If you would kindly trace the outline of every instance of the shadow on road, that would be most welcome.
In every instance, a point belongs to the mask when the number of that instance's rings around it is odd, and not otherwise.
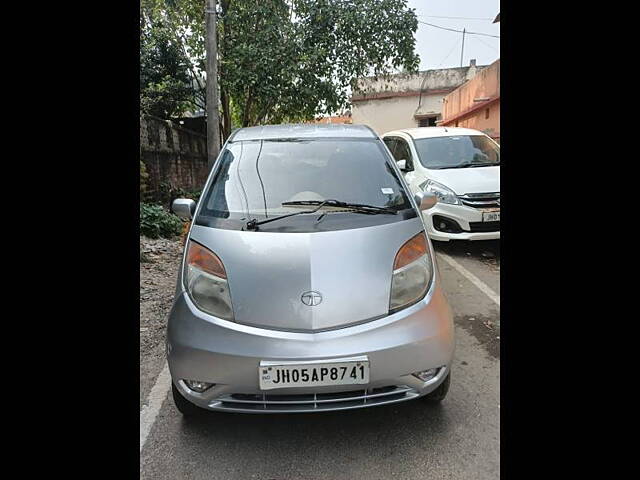
[[[195,452],[220,467],[220,463],[233,462],[246,472],[266,467],[271,474],[280,473],[276,478],[292,478],[304,472],[312,471],[320,478],[328,478],[339,464],[351,464],[357,469],[375,469],[371,473],[376,478],[381,478],[373,473],[392,458],[396,461],[412,462],[411,458],[417,455],[427,458],[444,448],[443,439],[451,437],[455,424],[452,414],[457,408],[451,404],[431,405],[418,399],[397,404],[344,412],[327,412],[312,414],[278,414],[258,415],[206,412],[201,419],[181,419],[180,444],[174,448]],[[290,475],[283,475],[286,470]]]
[[[195,434],[204,434],[210,439],[218,434],[227,437],[230,428],[238,435],[250,434],[254,440],[263,433],[271,442],[281,439],[312,435],[316,438],[323,437],[335,444],[343,432],[349,435],[356,430],[359,436],[398,435],[409,426],[412,428],[419,424],[428,429],[439,430],[446,428],[447,422],[446,406],[430,404],[419,399],[393,405],[381,406],[363,409],[357,409],[349,411],[289,414],[244,414],[205,412],[201,418],[184,419],[183,424],[185,430]]]

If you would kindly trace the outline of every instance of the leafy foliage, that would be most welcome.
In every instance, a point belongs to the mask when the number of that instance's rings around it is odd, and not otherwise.
[[[147,192],[147,182],[149,175],[146,169],[145,163],[141,160],[140,161],[140,197],[142,200],[145,196]]]
[[[197,203],[202,193],[202,190],[191,190],[180,187],[176,187],[169,183],[161,182],[157,194],[157,198],[162,205],[170,206],[174,199],[179,198],[188,198],[193,200]]]
[[[140,54],[140,84],[141,108],[142,112],[166,119],[181,115],[186,111],[193,108],[197,105],[196,94],[189,72],[190,61],[180,42],[176,39],[170,23],[161,10],[151,8],[152,2],[143,0],[140,19],[141,27]]]
[[[178,189],[178,190],[176,198],[186,198],[194,200],[196,203],[199,201],[200,197],[202,194],[202,190],[194,190],[182,189]]]
[[[349,106],[349,96],[357,78],[371,75],[382,76],[398,71],[415,72],[420,61],[414,51],[415,41],[414,35],[418,24],[414,10],[407,7],[407,0],[218,0],[219,82],[222,108],[223,130],[225,138],[231,133],[231,119],[236,126],[300,121],[335,112]],[[143,7],[153,10],[156,16],[162,18],[172,36],[171,43],[180,45],[189,63],[187,70],[196,81],[205,69],[205,31],[204,2],[200,0],[143,0]],[[198,96],[204,98],[204,86],[200,85]]]
[[[144,203],[140,203],[140,233],[150,238],[157,238],[162,237],[167,238],[171,238],[181,233],[183,227],[183,223],[178,217],[167,211],[163,207],[159,205]]]
[[[229,93],[242,112],[242,126],[308,119],[321,114],[333,113],[349,105],[349,92],[358,77],[391,73],[395,69],[416,70],[419,60],[414,51],[415,41],[413,35],[417,28],[417,19],[413,10],[408,9],[405,0],[271,0],[231,0],[222,17],[222,50],[220,87]]]

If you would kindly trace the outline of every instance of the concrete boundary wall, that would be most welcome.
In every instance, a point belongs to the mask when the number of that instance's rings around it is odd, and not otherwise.
[[[140,120],[140,154],[149,175],[147,183],[149,200],[159,200],[164,184],[174,189],[179,188],[186,190],[202,190],[208,174],[206,144],[206,136],[181,127],[175,123],[150,116],[142,116]]]

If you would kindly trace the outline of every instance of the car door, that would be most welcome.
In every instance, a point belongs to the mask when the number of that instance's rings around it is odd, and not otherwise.
[[[397,136],[395,148],[393,154],[396,161],[405,160],[406,162],[406,168],[403,173],[405,180],[413,193],[419,191],[418,185],[421,183],[421,176],[419,172],[416,172],[415,165],[416,160],[412,154],[411,149],[407,140]]]
[[[383,138],[383,141],[393,156],[393,154],[394,150],[397,142],[395,137],[387,137]]]

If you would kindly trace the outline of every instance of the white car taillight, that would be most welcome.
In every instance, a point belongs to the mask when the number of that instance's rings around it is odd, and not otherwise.
[[[391,313],[411,305],[424,297],[430,284],[433,274],[425,234],[421,233],[413,237],[402,246],[396,255],[394,264],[389,309]]]
[[[233,312],[226,272],[220,259],[211,251],[199,244],[190,240],[187,249],[184,272],[186,290],[197,307],[203,311],[217,317],[233,321]]]

